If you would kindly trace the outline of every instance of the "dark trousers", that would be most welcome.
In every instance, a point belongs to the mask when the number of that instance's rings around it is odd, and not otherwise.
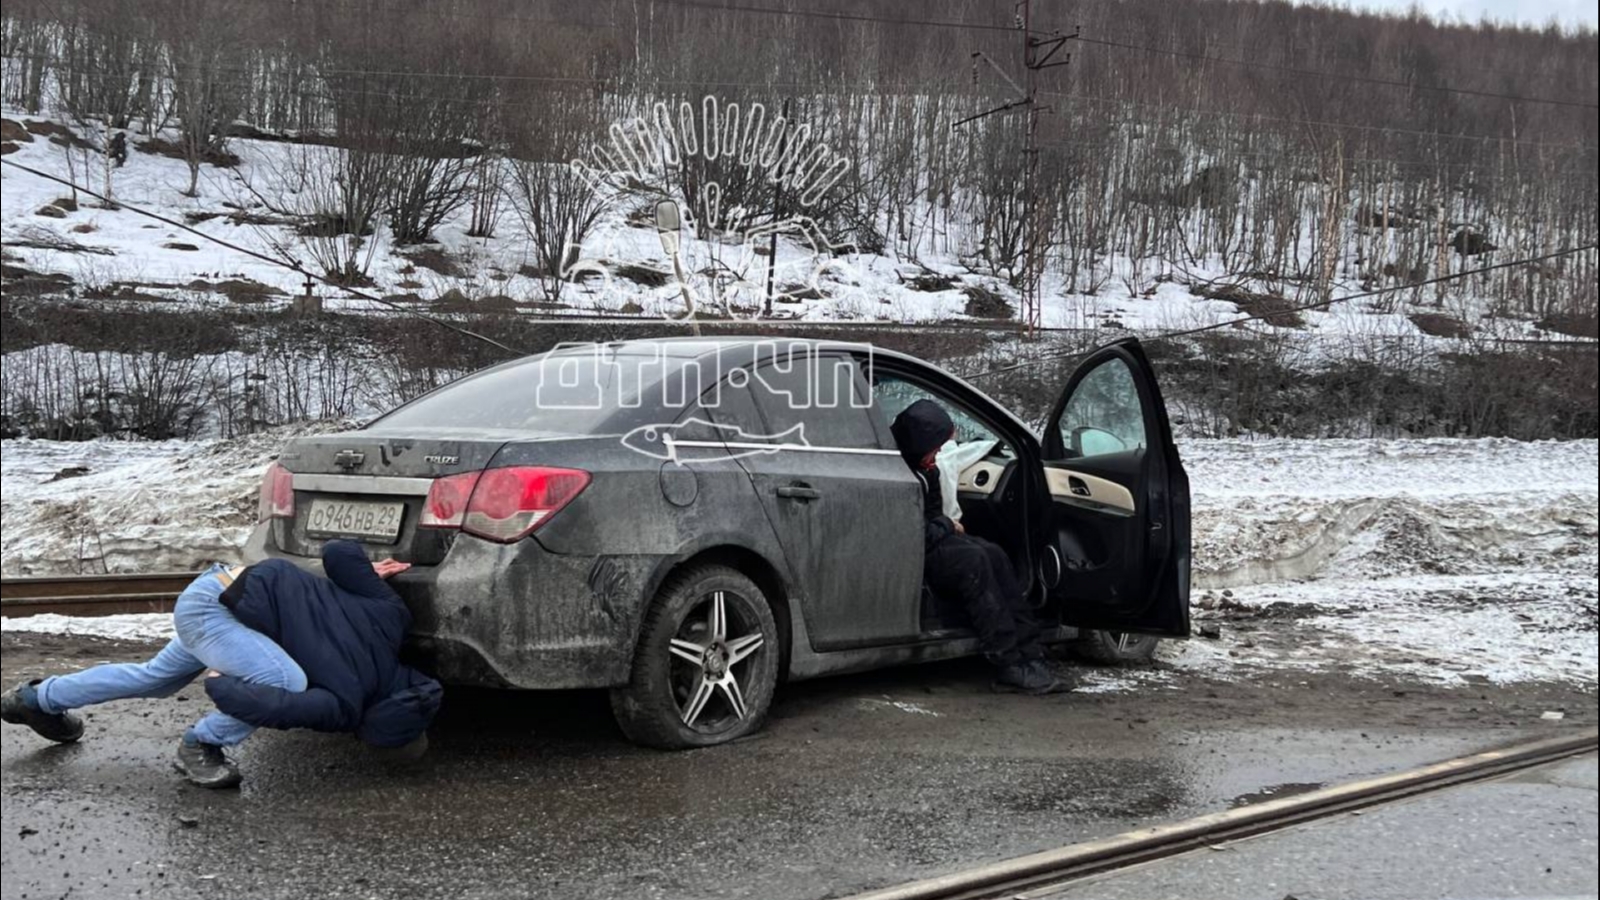
[[[953,609],[963,613],[978,636],[982,650],[992,663],[1003,666],[1040,657],[1039,626],[1028,607],[1010,560],[1002,548],[990,541],[963,534],[951,534],[928,549],[925,555],[924,579],[943,610]]]

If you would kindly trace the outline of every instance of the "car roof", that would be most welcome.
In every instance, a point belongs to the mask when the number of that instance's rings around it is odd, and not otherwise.
[[[868,344],[816,339],[763,336],[738,336],[690,337],[667,337],[565,345],[551,350],[551,354],[592,352],[597,346],[617,355],[638,355],[663,356],[682,359],[692,359],[769,346],[789,352],[808,350],[860,351],[877,350]]]

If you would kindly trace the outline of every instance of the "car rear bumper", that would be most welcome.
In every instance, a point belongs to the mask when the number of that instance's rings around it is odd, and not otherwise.
[[[459,535],[439,566],[416,566],[390,580],[407,604],[415,619],[405,652],[407,660],[449,684],[527,689],[604,688],[627,683],[645,599],[651,595],[654,578],[669,560],[665,557],[565,555],[548,552],[534,538],[507,545]],[[281,557],[320,575],[320,559],[286,554],[269,545],[266,528],[258,528],[244,547],[246,562]]]

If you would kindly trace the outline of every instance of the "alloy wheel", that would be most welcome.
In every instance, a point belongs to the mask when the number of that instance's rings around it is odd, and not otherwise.
[[[756,666],[750,665],[764,648],[765,640],[758,621],[748,611],[748,601],[731,591],[714,590],[688,612],[670,644],[673,695],[683,722],[689,727],[702,732],[715,732],[750,715],[745,698]]]

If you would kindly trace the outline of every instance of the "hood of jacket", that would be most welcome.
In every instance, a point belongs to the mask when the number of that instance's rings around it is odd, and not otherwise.
[[[930,399],[919,399],[902,411],[891,424],[891,433],[903,458],[914,468],[920,468],[921,462],[927,455],[942,446],[951,438],[954,431],[954,422],[942,406]]]

